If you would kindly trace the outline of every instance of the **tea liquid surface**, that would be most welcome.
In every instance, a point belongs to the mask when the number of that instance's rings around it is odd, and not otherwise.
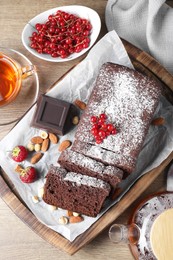
[[[19,91],[21,82],[20,81],[18,68],[17,67],[13,61],[9,58],[5,56],[0,54],[0,106],[5,104],[12,100],[16,95],[18,92]]]

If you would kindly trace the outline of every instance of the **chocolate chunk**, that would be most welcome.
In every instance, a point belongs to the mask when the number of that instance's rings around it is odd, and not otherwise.
[[[51,132],[53,132],[57,134],[62,135],[66,134],[73,126],[72,122],[72,118],[76,115],[77,115],[77,111],[74,106],[74,105],[68,102],[44,95],[41,95],[38,100],[37,103],[37,107],[32,121],[31,126],[38,128],[43,128]]]

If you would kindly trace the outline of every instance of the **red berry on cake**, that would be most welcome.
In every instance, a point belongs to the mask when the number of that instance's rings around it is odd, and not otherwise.
[[[98,120],[99,119],[95,116],[91,116],[91,121],[92,123],[96,123]]]
[[[117,132],[116,128],[113,128],[111,132],[112,136],[113,135],[117,134]]]
[[[107,118],[106,114],[105,113],[101,113],[103,114],[100,114],[100,119],[102,119],[106,120]]]
[[[107,124],[107,130],[111,132],[114,128],[115,127],[111,124]]]

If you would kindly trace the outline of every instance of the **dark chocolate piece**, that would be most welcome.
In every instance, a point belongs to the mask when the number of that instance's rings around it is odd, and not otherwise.
[[[72,118],[76,115],[77,115],[77,111],[74,106],[74,105],[68,102],[44,95],[41,95],[38,100],[37,105],[37,107],[32,121],[31,126],[38,128],[43,128],[49,131],[53,132],[57,134],[62,135],[66,134],[73,126],[72,122]]]

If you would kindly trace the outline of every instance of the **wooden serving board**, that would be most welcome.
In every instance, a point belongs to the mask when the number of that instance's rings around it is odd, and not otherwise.
[[[163,163],[162,161],[161,165],[149,172],[139,179],[119,202],[111,208],[98,220],[86,231],[79,236],[72,242],[70,242],[62,236],[56,232],[43,225],[27,207],[16,192],[13,185],[3,170],[1,171],[0,178],[0,196],[16,215],[27,225],[35,232],[44,239],[56,247],[61,249],[68,253],[68,254],[72,255],[92,240],[101,232],[107,227],[131,205],[143,192],[163,171],[173,158],[173,151]],[[156,60],[146,53],[124,40],[122,40],[132,62],[137,70],[139,70],[151,77],[153,77],[161,82],[163,86],[165,94],[167,98],[173,105],[173,76],[160,65]],[[55,84],[58,83],[61,77]]]

